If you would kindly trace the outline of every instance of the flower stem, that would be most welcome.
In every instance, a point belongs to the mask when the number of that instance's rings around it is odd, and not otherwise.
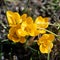
[[[47,60],[50,60],[50,53],[48,53]]]
[[[59,23],[55,23],[53,24],[49,23],[49,25],[56,26],[60,27],[60,24]]]
[[[45,30],[50,33],[55,35],[56,37],[60,36],[60,35],[58,35],[54,33],[53,32],[46,29]]]
[[[56,36],[56,37],[60,37],[60,35],[58,35],[49,30],[43,28],[39,28],[45,30],[50,33]]]
[[[37,50],[32,48],[33,47],[27,46],[28,48],[35,52],[37,52]]]
[[[38,50],[38,54],[39,60],[41,60],[40,53]]]
[[[10,60],[12,60],[12,49],[11,47],[10,56]]]

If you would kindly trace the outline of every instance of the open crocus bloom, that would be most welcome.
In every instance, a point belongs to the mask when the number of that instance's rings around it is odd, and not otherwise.
[[[10,27],[12,27],[16,25],[21,23],[26,20],[27,16],[27,14],[23,14],[21,17],[20,14],[17,12],[7,11],[6,13],[8,21]]]
[[[25,43],[26,41],[25,37],[19,36],[17,36],[16,32],[20,27],[20,25],[16,25],[16,26],[10,28],[9,32],[8,37],[11,41],[16,42]]]
[[[44,18],[40,16],[36,18],[35,22],[39,28],[47,28],[49,24],[49,22],[48,18]]]
[[[6,13],[8,21],[10,27],[17,25],[15,24],[20,24],[22,20],[18,12],[7,11]]]
[[[36,24],[38,29],[40,29],[40,33],[46,33],[45,27],[46,28],[47,28],[49,24],[49,19],[48,18],[44,18],[40,16],[36,18],[35,23]]]
[[[51,50],[53,47],[53,43],[51,42],[53,42],[55,37],[54,36],[53,34],[43,34],[42,37],[41,36],[37,42],[38,46],[39,44],[39,50],[43,53],[47,53],[51,52]]]
[[[34,21],[29,17],[28,20],[27,20],[21,24],[21,29],[27,32],[27,35],[33,36],[37,36],[40,32],[37,28],[36,24],[32,22]],[[30,19],[30,20],[29,21],[29,19]]]

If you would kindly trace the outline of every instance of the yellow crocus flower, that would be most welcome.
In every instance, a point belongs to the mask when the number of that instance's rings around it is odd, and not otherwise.
[[[21,26],[21,29],[27,32],[28,35],[33,36],[37,36],[40,32],[41,31],[37,30],[37,27],[35,23],[32,23],[28,24],[27,22],[23,22]],[[31,22],[32,22],[32,21],[31,20]]]
[[[48,18],[44,18],[40,16],[36,18],[35,22],[39,28],[47,28],[49,24],[49,22]]]
[[[48,18],[44,18],[40,16],[36,18],[35,23],[37,26],[37,27],[40,31],[40,33],[44,34],[42,33],[46,33],[45,27],[46,28],[47,28],[49,24],[49,20],[48,22],[49,19]]]
[[[37,36],[40,32],[40,30],[38,30],[36,25],[33,21],[33,20],[30,16],[28,17],[27,18],[23,23],[22,21],[21,28],[22,30],[26,31],[28,35],[33,36]]]
[[[53,47],[53,43],[51,42],[53,42],[55,38],[53,34],[43,34],[42,37],[39,38],[39,40],[37,40],[37,44],[39,45],[39,50],[43,53],[47,53],[51,52],[51,50]]]
[[[8,40],[9,39],[14,42],[16,42],[25,43],[26,41],[25,37],[19,36],[21,37],[17,36],[16,32],[19,28],[20,30],[20,25],[16,25],[16,26],[10,28],[8,36]]]
[[[7,11],[6,13],[8,22],[10,27],[17,25],[15,24],[20,24],[22,20],[21,17],[18,12]]]

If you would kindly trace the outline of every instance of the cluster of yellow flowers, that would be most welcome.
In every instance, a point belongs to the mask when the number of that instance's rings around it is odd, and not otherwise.
[[[39,40],[37,40],[37,44],[39,45],[39,48],[42,53],[46,53],[51,52],[52,46],[53,48],[53,43],[52,42],[54,39],[54,35],[52,34],[46,34],[46,29],[49,25],[49,21],[47,17],[43,18],[44,17],[39,16],[34,20],[33,21],[32,17],[26,15],[28,14],[19,15],[19,13],[17,12],[8,11],[6,13],[7,15],[7,19],[10,27],[9,31],[8,38],[14,42],[16,42],[25,43],[26,41],[26,37],[29,36],[38,36],[39,34],[43,34],[42,37],[39,38]]]

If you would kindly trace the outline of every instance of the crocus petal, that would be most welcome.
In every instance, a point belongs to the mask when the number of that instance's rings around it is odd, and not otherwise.
[[[16,32],[16,33],[18,37],[23,36],[23,37],[28,35],[27,32],[21,29],[18,29]]]
[[[53,48],[53,43],[50,43],[48,42],[43,44],[42,43],[39,47],[39,51],[40,49],[41,53],[50,53],[52,48]]]
[[[27,42],[26,41],[26,38],[24,37],[20,37],[20,41],[18,42],[23,43]]]

